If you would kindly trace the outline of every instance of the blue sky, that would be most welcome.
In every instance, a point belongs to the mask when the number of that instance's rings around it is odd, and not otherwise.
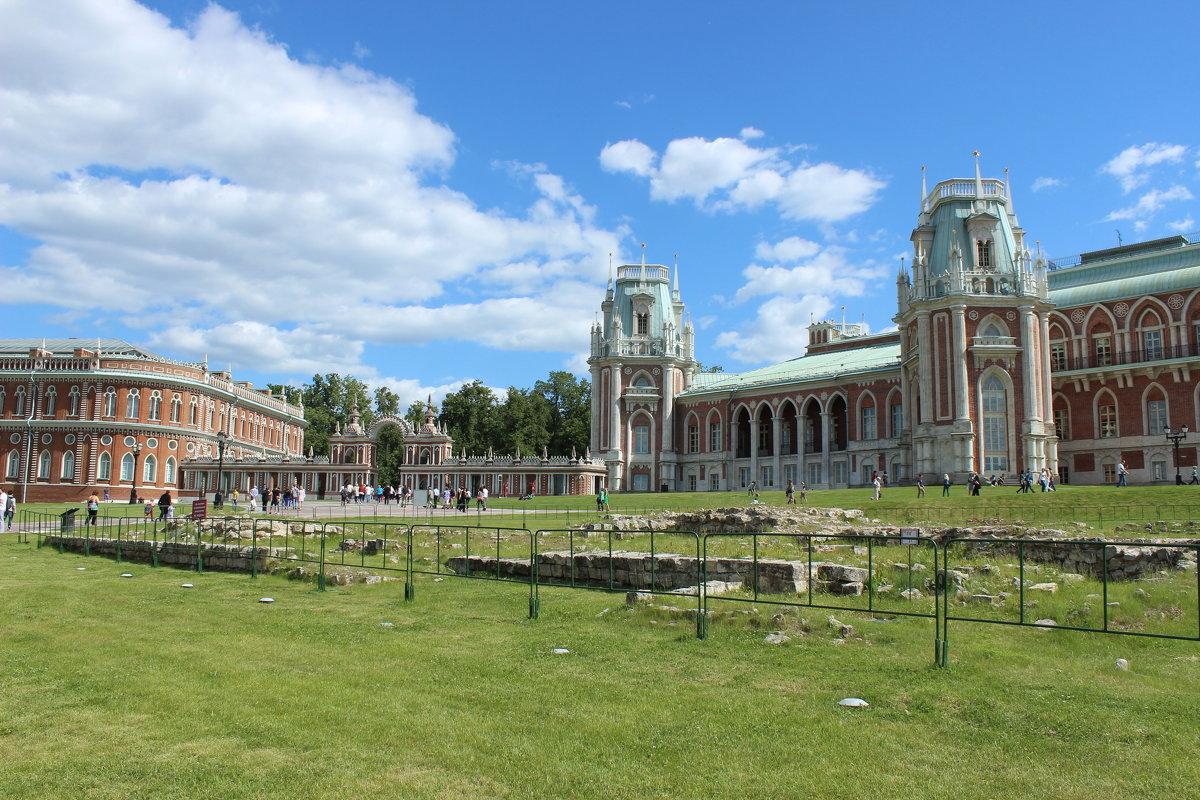
[[[405,403],[479,379],[494,387],[528,386],[555,368],[585,373],[588,327],[602,297],[609,257],[667,263],[679,254],[682,295],[697,324],[697,357],[732,372],[802,354],[810,316],[862,319],[876,332],[892,325],[895,272],[917,214],[921,164],[933,182],[973,174],[972,150],[980,149],[985,178],[1011,173],[1016,210],[1028,234],[1053,258],[1145,239],[1200,230],[1200,125],[1196,125],[1195,4],[1039,3],[602,3],[231,2],[99,0],[0,0],[0,308],[3,336],[120,336],[175,358],[230,365],[239,380],[303,383],[316,371],[349,373],[397,390]]]

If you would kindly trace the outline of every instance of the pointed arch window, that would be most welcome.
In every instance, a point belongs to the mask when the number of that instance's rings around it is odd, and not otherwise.
[[[109,418],[115,418],[116,414],[117,400],[116,391],[114,387],[110,387],[105,390],[104,397],[103,416]]]
[[[140,389],[134,388],[129,390],[127,397],[125,416],[128,419],[138,419],[140,412]]]
[[[1007,393],[1004,385],[997,376],[992,375],[985,379],[982,386],[984,471],[989,473],[1007,471],[1009,467],[1007,443]]]
[[[636,454],[649,454],[650,450],[650,427],[646,424],[637,424],[632,427],[633,437],[633,452]]]
[[[161,394],[158,390],[154,390],[149,399],[149,419],[156,421],[161,420],[161,414],[162,398]]]
[[[171,485],[176,484],[176,460],[172,457],[168,457],[165,464],[164,483]]]
[[[54,417],[56,413],[57,391],[56,387],[51,386],[46,389],[44,408],[43,411],[43,416],[49,418]]]
[[[639,313],[635,315],[635,335],[641,336],[645,336],[649,334],[649,326],[650,317],[648,313]]]
[[[0,415],[3,415],[5,410],[6,397],[6,393],[4,389],[0,387]]]
[[[75,455],[73,451],[68,450],[63,455],[60,473],[60,478],[64,481],[73,481],[75,469]]]
[[[1147,422],[1146,435],[1160,434],[1163,430],[1169,427],[1168,418],[1167,401],[1160,393],[1146,402],[1146,416]]]
[[[1106,394],[1097,400],[1097,419],[1099,438],[1114,438],[1118,437],[1119,423],[1115,401],[1111,394]]]
[[[80,401],[80,391],[78,385],[71,388],[69,395],[69,416],[74,417],[79,415]]]
[[[49,479],[51,472],[51,452],[48,450],[43,450],[39,456],[37,477],[40,479]]]
[[[20,454],[18,450],[11,450],[7,460],[6,473],[6,477],[12,479],[18,477],[20,462]]]
[[[1069,407],[1064,400],[1056,400],[1054,410],[1054,419],[1056,430],[1056,434],[1060,441],[1067,441],[1071,440],[1070,418],[1070,412]]]
[[[1159,360],[1164,357],[1163,338],[1163,328],[1157,315],[1152,311],[1147,311],[1141,318],[1140,322],[1142,346],[1144,359],[1148,361]]]
[[[97,479],[100,481],[109,481],[111,478],[111,456],[108,452],[104,452],[99,455],[97,471]]]
[[[157,478],[157,458],[152,454],[148,454],[144,462],[143,471],[143,482],[152,484],[156,482]]]
[[[26,392],[24,386],[18,386],[15,392],[15,407],[14,414],[18,417],[23,417],[25,413],[25,406]]]
[[[123,481],[132,481],[134,478],[134,455],[127,453],[122,456],[121,463],[120,479]]]
[[[189,424],[193,426],[197,426],[197,399],[193,397],[190,402],[189,406],[190,410],[189,415]]]
[[[182,402],[179,394],[174,394],[172,400],[170,421],[174,423],[179,423],[180,421]]]

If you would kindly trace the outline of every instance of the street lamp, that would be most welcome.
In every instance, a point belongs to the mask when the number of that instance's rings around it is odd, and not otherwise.
[[[133,447],[134,462],[129,501],[130,504],[136,504],[138,500],[136,492],[136,487],[138,468],[138,460],[143,447],[142,442],[137,442]]]
[[[219,507],[223,504],[223,495],[222,491],[223,481],[223,458],[228,437],[223,429],[216,434],[219,458],[218,478],[216,494],[221,497],[222,502],[219,504],[214,503]]]
[[[1176,485],[1182,485],[1183,481],[1180,473],[1179,452],[1179,442],[1185,438],[1189,430],[1186,424],[1177,429],[1172,429],[1168,426],[1164,426],[1163,431],[1166,439],[1172,442],[1174,447],[1174,458],[1176,469]]]

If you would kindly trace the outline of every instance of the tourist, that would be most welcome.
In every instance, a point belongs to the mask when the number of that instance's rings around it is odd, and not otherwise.
[[[234,511],[238,510],[238,502],[240,494],[236,487],[231,494],[232,507]]]
[[[598,496],[598,500],[602,511],[607,512],[609,511],[609,502],[607,488],[602,486]]]
[[[7,532],[7,526],[3,520],[3,515],[7,500],[8,495],[2,487],[0,487],[0,533]]]
[[[249,491],[249,509],[251,514],[255,513],[258,504],[259,492],[258,488],[252,485]]]
[[[923,480],[923,475],[918,475],[916,483],[918,493],[917,495],[919,499],[925,496],[925,484]]]
[[[1195,485],[1200,484],[1200,471],[1197,466],[1192,466],[1191,480],[1189,481],[1189,485]]]
[[[1123,460],[1117,464],[1117,472],[1118,480],[1116,484],[1118,488],[1128,486],[1128,470],[1125,464],[1124,460]]]
[[[153,514],[153,503],[148,497],[144,502],[144,520],[148,520],[152,518]]]
[[[302,486],[296,486],[296,494],[297,508],[302,510],[306,495],[306,489]]]
[[[881,474],[882,485],[885,489],[888,485],[889,481],[887,471],[883,470]]]
[[[948,473],[944,473],[942,482],[943,488],[942,496],[949,496],[950,492],[951,479]]]
[[[808,488],[806,483],[802,482],[800,486],[800,502],[805,503],[807,499]]]
[[[214,494],[213,505],[214,509],[221,509],[223,506],[223,502],[224,498],[222,493],[219,488]]]
[[[15,487],[13,492],[9,492],[3,508],[3,514],[4,530],[10,530],[16,510],[15,491]]]
[[[757,482],[752,480],[748,488],[747,496],[750,497],[756,495],[757,491]]]
[[[169,491],[165,491],[160,497],[158,502],[159,510],[159,515],[158,519],[162,520],[166,520],[168,515],[168,509],[171,507],[172,501],[171,495]]]
[[[881,499],[882,479],[877,473],[872,480],[873,490],[872,500],[877,500]]]
[[[786,504],[796,504],[795,499],[795,488],[793,480],[788,480],[785,491],[786,499]]]
[[[98,511],[100,500],[94,490],[86,499],[86,505],[88,516],[87,524],[94,527],[98,525]],[[0,498],[4,498],[4,493],[0,489]],[[0,500],[0,508],[4,504]]]
[[[487,511],[487,503],[489,495],[488,487],[484,486],[480,488],[478,502],[481,509]]]
[[[443,490],[442,495],[442,507],[448,510],[451,506],[451,499],[452,491],[450,487],[446,486]]]

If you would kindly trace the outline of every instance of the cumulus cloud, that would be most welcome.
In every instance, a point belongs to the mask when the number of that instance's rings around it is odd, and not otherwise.
[[[1115,177],[1120,181],[1123,191],[1127,193],[1144,184],[1149,178],[1147,168],[1163,163],[1179,163],[1187,152],[1187,148],[1182,145],[1150,142],[1142,145],[1132,146],[1124,150],[1101,167],[1101,172]]]
[[[656,168],[657,152],[637,139],[608,144],[601,153],[601,167],[612,172],[628,172],[650,179],[651,198],[671,202],[686,198],[704,210],[733,212],[773,205],[784,218],[798,221],[837,222],[869,209],[886,183],[867,172],[827,162],[792,161],[795,151],[754,147],[746,142],[762,132],[743,128],[741,139],[722,137],[710,140],[695,136],[669,141]]]
[[[129,0],[22,0],[8,4],[0,30],[0,102],[7,132],[0,139],[0,224],[38,241],[25,263],[0,267],[1,303],[53,303],[70,311],[117,312],[144,331],[150,345],[188,352],[226,353],[234,363],[286,364],[286,370],[360,369],[363,343],[437,337],[512,346],[507,328],[525,336],[523,346],[570,352],[586,347],[586,325],[561,327],[553,337],[528,318],[533,312],[545,319],[554,291],[564,292],[559,314],[591,314],[595,287],[606,275],[606,253],[619,252],[624,231],[597,227],[594,210],[567,182],[543,165],[511,165],[508,175],[529,193],[528,208],[512,214],[485,210],[443,181],[456,156],[454,132],[418,111],[416,97],[406,87],[354,65],[328,67],[304,62],[221,6],[210,5],[184,28]]]
[[[1111,221],[1127,219],[1136,220],[1144,220],[1152,216],[1161,209],[1169,202],[1193,199],[1193,195],[1187,188],[1181,185],[1175,185],[1165,190],[1152,190],[1142,195],[1135,204],[1112,212],[1106,217],[1104,221]]]
[[[756,316],[740,331],[729,331],[719,334],[716,343],[717,347],[727,350],[733,358],[748,363],[774,362],[802,355],[808,342],[807,327],[812,317],[823,318],[833,309],[833,302],[827,296],[806,294],[799,297],[775,297],[766,301],[758,308]]]
[[[1046,189],[1059,187],[1063,185],[1062,179],[1051,177],[1039,177],[1032,183],[1032,192],[1038,192]]]
[[[795,250],[795,257],[787,260],[798,262],[788,266],[781,262],[767,267],[752,263],[742,271],[745,282],[735,295],[735,302],[743,302],[754,297],[770,295],[793,297],[815,293],[833,293],[844,295],[860,296],[866,292],[869,283],[884,276],[884,269],[870,262],[860,265],[849,263],[845,249],[833,246],[807,255],[801,255],[805,248],[790,243],[794,240],[786,240],[772,249],[760,245],[759,252],[778,257],[780,247]]]
[[[1168,228],[1178,233],[1187,233],[1195,231],[1196,224],[1192,217],[1188,216],[1185,218],[1167,223]]]
[[[761,138],[765,135],[763,131],[751,126],[746,126],[739,133],[739,138],[746,140]]]

